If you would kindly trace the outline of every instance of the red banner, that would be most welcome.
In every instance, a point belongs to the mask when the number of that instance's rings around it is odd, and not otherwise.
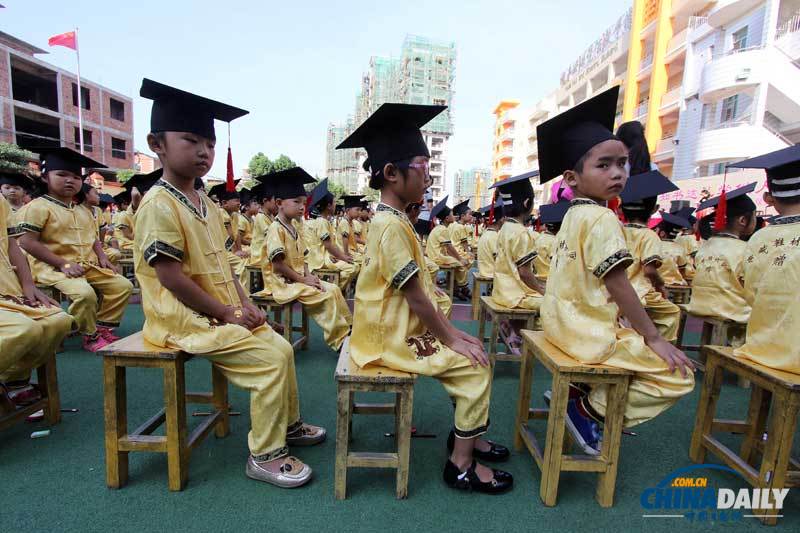
[[[63,46],[75,50],[77,49],[77,40],[76,36],[75,31],[71,31],[65,33],[53,36],[49,38],[48,43],[51,46]]]

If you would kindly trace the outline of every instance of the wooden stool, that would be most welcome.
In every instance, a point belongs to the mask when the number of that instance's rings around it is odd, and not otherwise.
[[[42,394],[42,398],[34,403],[5,414],[0,411],[0,431],[9,428],[14,425],[25,420],[28,416],[40,410],[44,410],[46,420],[51,425],[56,425],[61,421],[60,402],[55,353],[51,358],[37,368],[37,380],[38,388]]]
[[[560,472],[565,471],[598,472],[598,481],[595,498],[602,507],[611,507],[613,502],[621,437],[629,382],[632,372],[604,365],[589,365],[572,358],[547,341],[543,332],[523,331],[523,355],[520,370],[520,385],[515,426],[515,450],[521,450],[523,442],[541,470],[540,497],[546,506],[556,505]],[[608,398],[601,451],[599,456],[564,454],[565,430],[570,383],[604,384],[609,386]],[[550,409],[530,409],[531,390],[533,379],[534,357],[552,374]],[[529,419],[547,419],[546,442],[543,450],[528,426]]]
[[[341,274],[338,269],[318,269],[313,272],[316,275],[321,279],[337,286],[339,286]]]
[[[442,272],[445,273],[446,278],[446,287],[445,291],[448,295],[451,301],[454,302],[455,278],[455,273],[456,267],[440,266],[437,275],[438,279],[438,273]]]
[[[665,285],[665,289],[667,294],[667,299],[676,304],[687,304],[690,302],[692,289],[690,285]]]
[[[132,260],[133,258],[133,250],[131,249],[119,249],[120,255],[120,259],[123,260]]]
[[[486,288],[490,295],[493,282],[493,277],[487,277],[481,276],[477,271],[473,273],[471,290],[472,304],[472,320],[478,320],[480,316],[480,297],[484,287]]]
[[[129,258],[120,258],[118,263],[121,268],[121,272],[123,276],[131,282],[133,286],[132,294],[140,294],[140,288],[135,274],[134,261],[132,257]]]
[[[349,336],[342,347],[335,373],[337,384],[337,415],[335,471],[335,499],[341,500],[346,498],[346,487],[347,469],[356,467],[369,468],[396,468],[396,499],[405,499],[407,495],[413,402],[413,391],[416,375],[377,366],[360,368],[350,359]],[[349,444],[352,427],[352,418],[354,414],[380,415],[387,414],[395,416],[395,434],[397,451],[392,453],[364,452],[349,452]],[[354,403],[354,392],[373,392],[394,393],[394,401],[386,404],[378,404]]]
[[[263,282],[263,278],[261,268],[257,266],[246,266],[246,270],[249,281],[249,285],[250,293],[253,294],[260,291],[264,288]]]
[[[143,333],[139,332],[106,346],[99,353],[103,358],[104,370],[106,474],[108,488],[119,488],[125,485],[128,479],[128,453],[133,452],[158,452],[167,454],[169,491],[180,491],[185,487],[188,477],[188,461],[191,451],[203,441],[213,429],[218,439],[229,435],[228,396],[227,381],[222,372],[212,364],[212,393],[186,393],[184,365],[193,356],[180,351],[153,346],[144,340]],[[127,411],[126,367],[160,368],[164,372],[164,407],[133,431],[128,434]],[[187,436],[186,403],[213,404],[213,412]],[[153,436],[153,432],[166,421],[166,436]]]
[[[493,300],[491,296],[480,296],[480,309],[478,338],[484,343],[489,342],[488,355],[500,361],[521,361],[521,357],[512,353],[498,352],[498,343],[500,323],[504,320],[526,320],[525,329],[532,330],[536,329],[536,321],[539,315],[538,311],[523,309],[513,309],[500,306]],[[485,327],[487,319],[487,314],[491,324],[491,332],[490,337],[485,337]]]
[[[708,450],[721,459],[730,467],[735,470],[754,488],[769,489],[780,489],[800,486],[800,460],[791,458],[792,445],[800,406],[800,375],[772,369],[746,359],[735,356],[731,347],[705,345],[702,349],[706,357],[705,377],[697,411],[689,455],[694,463],[705,463]],[[722,384],[723,370],[731,372],[752,384],[747,420],[728,420],[715,418],[717,402]],[[721,432],[742,433],[744,437],[738,454],[713,436],[714,431]],[[751,512],[766,524],[775,525],[780,510],[755,509]],[[757,452],[761,457],[760,467],[754,458]]]
[[[681,310],[681,315],[678,336],[677,347],[682,350],[688,350],[697,351],[699,355],[698,360],[694,361],[702,371],[704,367],[703,354],[702,348],[707,345],[740,347],[743,343],[747,324],[719,318],[693,314],[688,309],[688,304],[679,304],[678,306]],[[702,331],[699,345],[690,345],[682,343],[688,316],[702,321]]]
[[[281,324],[284,328],[283,336],[292,345],[293,349],[306,350],[309,336],[309,326],[308,315],[305,306],[294,301],[283,304],[279,304],[270,296],[250,296],[254,304],[268,313],[272,312],[274,321]],[[300,306],[301,322],[299,326],[294,326],[294,310],[295,304]],[[296,340],[292,340],[294,332],[298,332],[302,335]]]

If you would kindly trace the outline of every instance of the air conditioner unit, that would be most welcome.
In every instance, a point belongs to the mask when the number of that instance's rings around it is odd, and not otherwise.
[[[738,82],[742,81],[746,81],[749,77],[751,72],[751,68],[744,68],[739,71],[734,80]]]

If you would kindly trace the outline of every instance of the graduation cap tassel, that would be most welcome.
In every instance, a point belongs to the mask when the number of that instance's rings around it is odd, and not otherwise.
[[[307,221],[308,220],[311,207],[311,203],[313,195],[313,191],[307,195],[307,198],[304,213],[304,217]]]
[[[617,217],[622,221],[623,220],[620,214],[619,205],[620,207],[620,201],[619,197],[615,197],[607,201],[607,207],[614,212]]]
[[[496,200],[497,193],[497,189],[496,188],[493,194],[491,204],[489,211],[488,224],[490,225],[494,223],[494,212]]]
[[[537,233],[541,233],[541,225],[542,227],[541,220],[541,212],[540,212],[538,217],[536,217],[535,222],[535,229]]]
[[[229,144],[227,154],[227,162],[226,185],[226,192],[234,192],[235,190],[234,175],[232,153],[231,149],[230,136],[230,123],[228,123],[228,142]]]
[[[720,195],[716,211],[715,210],[714,229],[716,231],[723,231],[727,223],[727,203],[726,186],[727,168],[726,168],[723,180],[722,191]]]

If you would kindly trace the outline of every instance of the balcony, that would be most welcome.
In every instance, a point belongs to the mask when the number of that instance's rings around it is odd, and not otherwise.
[[[667,48],[666,58],[669,60],[672,59],[685,49],[690,28],[688,26],[684,30],[673,36],[669,42]]]
[[[515,119],[510,111],[505,111],[505,112],[501,114],[500,121],[501,124],[513,124],[515,120]]]
[[[501,167],[498,169],[498,175],[502,177],[503,176],[510,176],[512,172],[512,166],[510,165],[506,165]]]
[[[677,108],[678,106],[681,94],[681,86],[676,86],[678,87],[673,88],[667,92],[662,96],[660,109],[660,114],[665,114]]]
[[[634,112],[634,118],[638,120],[638,119],[643,117],[647,115],[649,106],[649,100],[645,100],[640,103],[637,107]]]
[[[513,151],[509,149],[502,149],[495,155],[495,159],[498,160],[511,159],[513,156]]]
[[[733,21],[741,17],[754,8],[763,3],[763,0],[718,0],[713,8],[708,15],[708,21],[709,25],[715,28],[719,28],[727,25]]]
[[[653,55],[651,51],[650,53],[642,58],[640,63],[638,77],[640,79],[647,73],[652,66],[653,60]]]
[[[508,129],[506,129],[502,131],[499,137],[500,142],[509,141],[513,141],[514,139],[515,130],[512,128]]]
[[[734,122],[707,129],[701,131],[697,139],[696,152],[696,161],[698,165],[707,164],[723,161],[739,160],[787,147],[786,143],[765,128],[751,124],[749,120],[740,122]]]
[[[750,48],[731,50],[715,57],[703,67],[699,93],[702,102],[708,103],[722,99],[758,85],[769,72],[768,66],[770,62],[769,51],[762,46],[758,46]]]
[[[530,145],[527,152],[527,157],[534,157],[538,158],[538,145],[537,141],[530,144]]]
[[[658,141],[653,157],[653,161],[656,163],[660,163],[674,158],[675,144],[673,135],[665,137]]]

